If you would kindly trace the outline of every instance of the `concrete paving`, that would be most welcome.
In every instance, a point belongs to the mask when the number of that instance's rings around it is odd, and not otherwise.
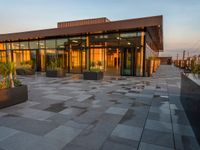
[[[154,76],[149,78],[137,77],[116,77],[107,76],[101,81],[90,81],[82,80],[82,75],[75,75],[69,74],[64,78],[48,78],[42,73],[31,76],[19,76],[23,83],[28,85],[29,97],[27,102],[3,109],[0,109],[0,150],[82,150],[140,150],[196,150],[200,149],[186,115],[180,101],[180,70],[172,66],[161,66]]]

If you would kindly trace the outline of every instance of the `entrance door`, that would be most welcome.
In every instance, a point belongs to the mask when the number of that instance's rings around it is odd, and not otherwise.
[[[70,72],[73,73],[81,73],[81,50],[77,49],[78,50],[71,50],[70,53]]]
[[[121,75],[128,76],[134,75],[133,74],[133,57],[134,59],[133,55],[133,51],[132,48],[122,48],[121,53]]]
[[[118,75],[116,76],[120,75],[120,52],[118,48],[107,48],[106,55],[106,75],[110,75],[113,76]]]

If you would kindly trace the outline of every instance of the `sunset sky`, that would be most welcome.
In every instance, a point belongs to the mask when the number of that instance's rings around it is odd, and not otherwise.
[[[190,54],[200,53],[200,0],[144,0],[140,1],[132,0],[1,0],[0,9],[0,34],[12,32],[16,32],[41,29],[52,28],[56,27],[56,23],[62,21],[66,21],[90,18],[106,17],[112,20],[120,20],[124,19],[145,17],[148,16],[163,15],[164,19],[164,51],[165,51],[162,55],[166,56],[171,55],[176,56],[178,51],[180,56],[183,50],[190,51]]]

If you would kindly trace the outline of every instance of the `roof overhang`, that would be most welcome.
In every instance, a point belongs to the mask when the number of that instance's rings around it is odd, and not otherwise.
[[[44,38],[48,37],[65,36],[83,34],[99,32],[106,31],[121,30],[142,29],[146,28],[148,32],[150,32],[153,37],[153,41],[156,42],[157,47],[156,45],[158,51],[163,50],[163,20],[162,16],[152,16],[154,17],[149,17],[133,19],[124,20],[107,22],[103,23],[86,25],[70,27],[62,28],[57,28],[40,30],[23,32],[18,33],[0,34],[0,42],[9,41],[24,40],[33,39]]]

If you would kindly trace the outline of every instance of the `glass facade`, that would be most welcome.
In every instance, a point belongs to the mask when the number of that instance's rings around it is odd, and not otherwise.
[[[97,67],[102,70],[108,75],[117,75],[140,76],[144,76],[145,54],[145,31],[139,31],[113,32],[111,33],[106,32],[106,33],[90,34],[78,36],[49,39],[44,39],[21,41],[17,41],[2,43],[0,43],[0,61],[6,61],[6,50],[11,50],[12,60],[19,66],[21,62],[33,60],[37,71],[45,71],[49,64],[53,60],[57,60],[60,67],[64,68],[68,73],[81,73],[86,70],[88,70],[92,67]]]

